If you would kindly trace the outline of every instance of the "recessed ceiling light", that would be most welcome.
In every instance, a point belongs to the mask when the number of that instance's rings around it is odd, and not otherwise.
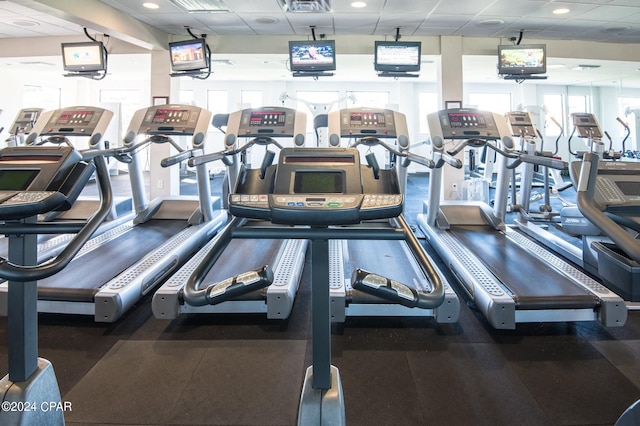
[[[630,29],[630,27],[628,26],[614,26],[612,27],[608,27],[603,29],[604,32],[608,32],[617,33],[625,31]]]
[[[255,19],[255,22],[262,24],[273,24],[278,22],[278,19],[271,17],[259,17]]]
[[[362,8],[366,7],[367,3],[363,1],[355,1],[351,3],[351,6],[355,8]]]
[[[553,14],[559,15],[568,13],[571,11],[567,8],[559,8],[554,10],[553,9]]]
[[[159,5],[155,3],[149,2],[145,2],[144,4],[143,2],[143,7],[144,7],[148,9],[159,9]]]
[[[10,22],[14,25],[25,27],[37,26],[41,25],[37,22],[28,20],[17,20]]]
[[[504,20],[500,19],[488,19],[486,20],[480,21],[478,24],[482,26],[491,26],[500,25],[504,24]]]

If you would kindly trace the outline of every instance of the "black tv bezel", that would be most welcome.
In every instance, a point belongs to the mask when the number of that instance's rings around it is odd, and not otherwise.
[[[63,70],[67,72],[95,72],[106,71],[107,67],[106,52],[104,45],[101,41],[88,41],[86,42],[69,42],[61,43],[62,58],[63,64]],[[100,52],[100,63],[84,65],[68,65],[65,52],[69,48],[85,47],[86,46],[97,46]]]
[[[208,52],[207,47],[206,39],[202,38],[196,38],[187,40],[172,42],[169,43],[169,53],[171,64],[172,72],[179,73],[187,72],[202,71],[210,69],[210,56]],[[196,45],[194,44],[198,44],[202,47],[203,55],[203,66],[201,67],[182,65],[176,65],[173,59],[172,50],[173,48],[178,47],[192,45]]]
[[[374,44],[374,70],[378,72],[416,72],[420,71],[421,65],[421,41],[387,41],[377,40]],[[389,46],[418,47],[418,61],[417,65],[397,64],[380,64],[378,60],[378,50],[380,46]]]
[[[289,41],[289,59],[290,69],[293,73],[316,72],[332,71],[336,70],[336,61],[335,40],[307,40],[303,41]],[[332,63],[316,64],[294,64],[293,55],[293,51],[294,47],[298,47],[301,46],[323,46],[321,47],[330,46],[332,53]]]
[[[520,75],[524,76],[542,74],[546,73],[547,63],[546,44],[528,44],[526,45],[498,45],[498,74],[501,75],[518,76]],[[505,67],[502,56],[503,51],[529,50],[527,49],[542,49],[543,57],[542,66],[534,67]]]

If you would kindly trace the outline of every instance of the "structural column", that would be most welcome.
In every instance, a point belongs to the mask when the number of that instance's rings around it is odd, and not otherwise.
[[[441,36],[440,41],[441,45],[440,47],[441,57],[438,80],[440,85],[441,98],[443,102],[441,107],[445,109],[447,102],[459,102],[461,107],[463,105],[463,38],[459,36]],[[443,185],[442,189],[443,199],[458,199],[462,192],[461,186],[464,179],[464,168],[460,169],[456,169],[445,164],[443,171]],[[457,155],[460,160],[464,161],[464,151]],[[446,147],[447,151],[451,147]]]
[[[174,195],[179,195],[180,190],[179,179],[179,168],[175,166],[167,168],[160,167],[160,160],[176,153],[168,143],[164,144],[157,144],[153,143],[150,147],[150,200],[159,196]],[[151,50],[151,98],[149,104],[154,102],[159,103],[161,98],[168,99],[171,103],[170,92],[171,94],[170,60],[168,51],[164,50]]]

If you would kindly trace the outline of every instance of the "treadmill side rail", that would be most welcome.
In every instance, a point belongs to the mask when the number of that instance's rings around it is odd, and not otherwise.
[[[95,322],[113,322],[117,320],[143,295],[155,288],[160,281],[186,261],[191,254],[196,251],[201,244],[211,238],[222,225],[226,222],[227,216],[225,212],[219,211],[217,217],[210,221],[196,226],[188,226],[160,247],[142,258],[136,263],[104,285],[95,296]]]

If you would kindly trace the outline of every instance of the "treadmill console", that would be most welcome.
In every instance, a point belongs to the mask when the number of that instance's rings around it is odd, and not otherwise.
[[[303,146],[306,132],[306,115],[302,112],[297,111],[293,109],[281,107],[263,107],[261,108],[253,108],[237,111],[229,115],[227,126],[227,134],[225,138],[225,143],[228,148],[234,145],[238,137],[246,137],[250,138],[263,137],[293,137],[296,146]]]
[[[196,106],[176,104],[163,105],[153,106],[136,111],[129,125],[125,138],[125,144],[133,143],[137,134],[156,135],[168,135],[193,136],[193,143],[196,148],[203,143],[211,121],[211,112]]]
[[[501,139],[507,136],[510,137],[511,133],[504,118],[498,114],[492,112],[466,108],[454,109],[443,110],[429,114],[427,118],[430,131],[432,138],[438,136],[443,139],[464,139],[479,138],[487,140],[494,140]]]
[[[284,148],[280,153],[278,165],[273,176],[273,182],[246,186],[264,192],[248,191],[239,191],[230,196],[229,211],[236,216],[270,220],[274,223],[305,225],[335,225],[359,223],[363,220],[387,218],[398,216],[402,211],[403,198],[396,183],[389,183],[388,187],[395,189],[383,194],[366,192],[367,184],[363,175],[369,172],[366,166],[360,164],[359,151],[354,148]]]
[[[537,137],[537,133],[530,114],[531,113],[520,111],[506,113],[506,117],[510,126],[512,130],[511,134],[515,137]]]
[[[615,211],[616,210],[624,210],[631,207],[635,208],[640,207],[640,162],[606,161],[602,161],[598,163],[598,168],[595,192],[594,193],[594,202],[603,210]],[[580,161],[571,162],[571,175],[574,183],[578,183],[577,177],[579,177],[583,163]]]
[[[27,108],[25,109],[21,109],[16,116],[9,131],[10,135],[24,135],[29,134],[32,130],[39,116],[42,112],[42,108]]]
[[[571,114],[574,126],[576,130],[578,137],[584,138],[597,139],[601,139],[603,135],[597,120],[593,114],[589,113],[573,113]]]
[[[0,149],[0,220],[23,218],[55,210],[63,210],[68,209],[92,174],[94,168],[81,160],[81,155],[71,147],[65,146],[20,146]]]
[[[389,109],[381,109],[358,107],[331,112],[328,116],[329,142],[332,146],[339,146],[341,137],[360,137],[373,136],[377,138],[394,138],[398,140],[398,144],[403,148],[408,148],[409,141],[407,124],[405,115]]]
[[[100,141],[106,130],[113,116],[112,112],[101,108],[86,106],[77,106],[48,111],[41,114],[32,132],[29,136],[30,140],[38,136],[53,136],[57,135],[68,136],[89,136],[92,140]]]

